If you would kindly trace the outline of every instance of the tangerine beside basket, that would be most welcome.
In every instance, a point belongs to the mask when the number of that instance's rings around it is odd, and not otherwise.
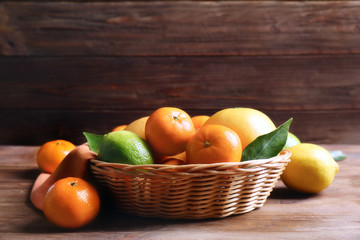
[[[221,218],[237,214],[243,214],[263,206],[287,164],[290,160],[291,152],[284,149],[278,156],[269,159],[248,161],[235,163],[197,164],[181,165],[177,166],[157,164],[147,165],[131,165],[105,162],[97,160],[90,160],[90,168],[96,179],[111,190],[121,211],[140,216],[179,219],[192,219]]]

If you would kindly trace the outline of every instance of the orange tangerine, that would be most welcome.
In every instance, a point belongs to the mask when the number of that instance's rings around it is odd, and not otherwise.
[[[94,186],[84,180],[80,179],[81,178],[68,177],[59,180],[52,185],[45,196],[43,208],[44,214],[51,222],[60,227],[65,228],[73,228],[71,229],[82,227],[90,222],[98,215],[100,208],[100,199],[97,191]]]
[[[208,125],[199,129],[196,133],[193,138],[191,138],[187,146],[186,152],[187,160],[190,164],[204,164],[224,162],[241,162],[242,150],[241,142],[236,132],[227,127],[220,125]]]
[[[164,107],[158,109],[152,113],[148,119],[145,127],[145,131],[146,139],[150,144],[155,151],[161,155],[175,155],[184,151],[185,151],[187,143],[194,134],[195,130],[193,123],[189,115],[184,111],[178,108],[168,107]]]
[[[204,123],[211,117],[204,115],[197,115],[199,116],[195,116],[191,118],[193,122],[194,126],[195,129],[197,130],[204,125]]]
[[[43,172],[52,173],[62,161],[66,156],[67,154],[77,147],[72,143],[68,141],[64,140],[54,140],[52,141],[47,142],[41,146],[37,154],[37,163],[39,167]]]
[[[112,130],[112,132],[116,131],[120,131],[125,129],[127,126],[128,125],[120,125],[116,127]]]

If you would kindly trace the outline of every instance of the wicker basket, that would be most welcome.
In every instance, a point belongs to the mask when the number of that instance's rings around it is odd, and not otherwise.
[[[133,165],[109,163],[97,160],[90,160],[90,167],[93,174],[100,183],[108,187],[115,197],[121,211],[140,216],[180,219],[190,219],[221,218],[236,214],[242,214],[253,210],[262,207],[290,159],[291,151],[284,150],[279,156],[262,160],[255,160],[237,163],[193,164],[176,166],[159,164],[145,165]]]

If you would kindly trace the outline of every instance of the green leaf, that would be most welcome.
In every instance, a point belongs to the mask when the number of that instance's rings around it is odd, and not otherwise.
[[[100,143],[103,137],[103,135],[93,134],[94,133],[83,132],[83,133],[85,136],[89,145],[90,150],[98,154],[98,151]]]
[[[340,150],[335,150],[337,151],[331,151],[329,152],[332,156],[335,161],[340,161],[346,159],[347,156]]]
[[[276,156],[281,152],[285,145],[287,140],[289,128],[291,123],[293,119],[291,118],[273,131],[267,134],[262,135],[258,137],[245,148],[243,152],[241,161],[244,161],[260,159],[265,159],[270,158]]]

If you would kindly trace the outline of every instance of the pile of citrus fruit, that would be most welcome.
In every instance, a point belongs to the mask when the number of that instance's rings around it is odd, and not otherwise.
[[[257,137],[274,131],[276,128],[274,124],[267,115],[257,110],[249,108],[229,108],[221,110],[210,116],[200,115],[191,117],[182,109],[171,107],[162,107],[153,112],[150,116],[146,116],[136,120],[127,125],[121,125],[113,129],[113,131],[104,135],[102,140],[98,148],[99,159],[105,161],[132,164],[144,164],[155,163],[181,165],[184,164],[201,164],[223,162],[237,162],[241,161],[242,153],[248,144],[254,141]]]
[[[248,149],[252,147],[267,146],[275,140],[279,148],[275,155],[285,148],[289,149],[292,153],[291,161],[283,172],[282,179],[286,186],[297,191],[307,193],[318,193],[329,186],[338,170],[338,165],[328,151],[318,145],[306,143],[301,143],[297,137],[288,131],[289,124],[285,127],[281,126],[277,128],[268,116],[262,112],[251,108],[227,108],[219,111],[210,116],[199,115],[190,117],[184,110],[172,107],[163,107],[156,110],[148,116],[144,116],[128,124],[120,125],[105,135],[100,135],[84,133],[88,142],[77,147],[67,141],[59,140],[46,143],[40,148],[37,158],[38,165],[43,172],[35,182],[30,197],[34,206],[43,211],[46,217],[56,225],[66,228],[77,228],[85,225],[93,220],[99,212],[100,206],[100,199],[96,188],[88,181],[87,166],[89,159],[96,158],[103,161],[135,165],[152,164],[182,165],[187,164],[208,164],[226,162],[238,162],[243,161]],[[282,139],[275,139],[285,135]]]
[[[81,145],[77,147],[70,142],[63,140],[54,140],[46,143],[40,147],[37,156],[37,162],[41,172],[34,183],[30,195],[30,200],[37,209],[41,210],[48,219],[56,225],[65,228],[79,228],[89,223],[97,216],[100,209],[100,198],[97,190],[94,185],[89,182],[89,176],[87,171],[88,167],[88,160],[97,156],[90,151],[87,145]]]

